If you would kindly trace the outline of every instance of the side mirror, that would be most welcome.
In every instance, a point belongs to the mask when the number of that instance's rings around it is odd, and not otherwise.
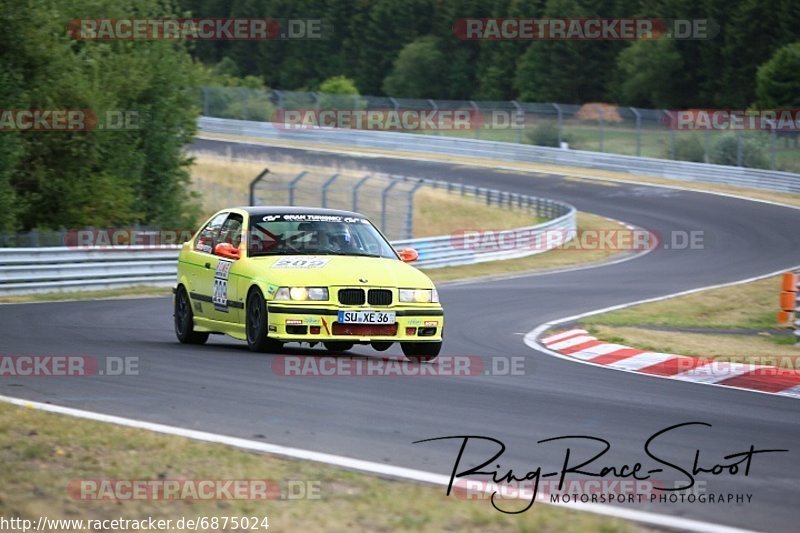
[[[220,243],[215,247],[214,254],[230,259],[236,260],[240,259],[241,255],[240,250],[229,243]]]
[[[398,252],[400,259],[404,262],[411,262],[415,261],[420,257],[417,251],[411,248],[406,248]]]

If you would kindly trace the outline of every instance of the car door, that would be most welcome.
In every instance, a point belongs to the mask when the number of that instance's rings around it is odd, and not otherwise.
[[[186,256],[184,266],[187,270],[188,276],[189,292],[193,305],[193,311],[196,316],[207,318],[212,318],[213,305],[212,301],[214,272],[216,268],[217,258],[213,253],[221,227],[229,215],[228,211],[216,215],[199,231],[191,250]]]
[[[211,278],[212,305],[209,311],[209,318],[224,322],[239,322],[243,305],[238,300],[238,280],[231,280],[231,274],[235,269],[235,265],[240,261],[214,255],[210,269],[213,274]],[[215,242],[215,246],[221,243],[227,243],[232,244],[234,248],[239,248],[242,240],[243,216],[238,213],[230,213],[220,228]]]

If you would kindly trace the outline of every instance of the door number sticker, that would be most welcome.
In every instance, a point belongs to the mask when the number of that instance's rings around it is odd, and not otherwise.
[[[232,262],[220,259],[217,265],[214,277],[214,287],[212,300],[215,310],[223,312],[228,312],[228,279]]]

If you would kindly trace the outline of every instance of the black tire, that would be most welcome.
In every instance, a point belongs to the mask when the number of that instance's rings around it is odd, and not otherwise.
[[[349,350],[353,348],[354,343],[345,341],[326,341],[328,342],[323,342],[325,349],[330,352],[344,352]]]
[[[282,347],[282,343],[268,337],[268,327],[267,310],[265,300],[261,291],[257,288],[250,291],[247,300],[245,322],[247,343],[250,350],[254,352],[276,352]]]
[[[175,332],[179,342],[186,344],[203,344],[208,340],[209,332],[199,332],[194,330],[193,313],[190,299],[185,289],[182,285],[177,288],[174,300],[174,324]]]
[[[371,346],[374,350],[379,351],[385,351],[389,349],[393,343],[392,342],[382,341],[376,341],[371,343]]]
[[[414,362],[427,363],[434,361],[438,356],[441,349],[442,343],[441,341],[437,342],[402,342],[401,347],[404,354],[407,359]]]

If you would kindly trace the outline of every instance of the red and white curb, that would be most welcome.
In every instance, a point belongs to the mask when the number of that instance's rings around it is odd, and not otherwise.
[[[701,358],[640,350],[622,345],[606,342],[598,339],[582,329],[572,329],[541,338],[541,343],[551,351],[584,362],[637,373],[699,383],[715,385],[768,393],[800,399],[800,372],[793,369],[786,369],[773,366],[721,361],[708,358]]]

